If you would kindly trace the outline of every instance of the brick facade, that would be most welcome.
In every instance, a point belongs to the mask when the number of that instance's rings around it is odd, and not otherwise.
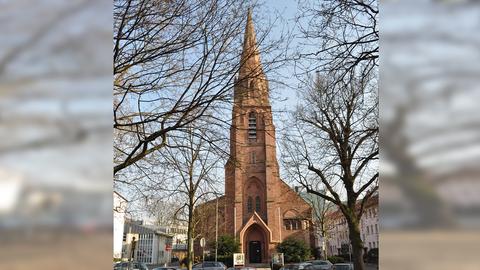
[[[276,138],[268,92],[268,82],[262,68],[256,43],[256,39],[250,12],[249,12],[244,40],[244,46],[241,61],[241,66],[234,91],[234,101],[230,134],[230,157],[225,167],[225,196],[219,200],[219,235],[226,234],[235,236],[240,243],[242,251],[245,255],[247,263],[262,263],[269,262],[271,255],[275,250],[277,244],[287,237],[294,237],[304,240],[309,246],[311,242],[311,206],[279,178],[279,168],[276,156]],[[204,219],[199,226],[198,232],[208,239],[212,239],[212,227],[215,223],[216,214],[205,214],[211,210],[216,201],[211,201],[201,207]]]

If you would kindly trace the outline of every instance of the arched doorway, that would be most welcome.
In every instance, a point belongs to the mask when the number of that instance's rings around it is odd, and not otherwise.
[[[262,227],[257,224],[252,224],[247,230],[245,234],[244,245],[244,252],[246,255],[247,262],[250,264],[261,263],[265,261],[267,249],[267,238],[265,232]]]

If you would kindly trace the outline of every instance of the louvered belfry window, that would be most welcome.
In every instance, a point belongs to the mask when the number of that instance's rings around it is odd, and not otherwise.
[[[249,141],[256,141],[257,135],[257,122],[256,115],[254,112],[250,112],[249,114],[248,121],[248,135]]]

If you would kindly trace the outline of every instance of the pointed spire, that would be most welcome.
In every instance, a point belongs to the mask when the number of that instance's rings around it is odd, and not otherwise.
[[[248,103],[252,105],[269,105],[268,94],[268,83],[261,64],[259,50],[256,41],[256,37],[252,17],[252,11],[250,7],[248,12],[244,38],[243,49],[241,57],[240,67],[234,91],[235,102],[244,104],[244,105]]]
[[[259,52],[257,47],[256,40],[256,36],[253,23],[252,16],[252,9],[250,8],[248,9],[247,22],[244,36],[243,53],[242,51],[241,61],[240,78],[248,75],[252,76],[252,71],[255,75],[258,72],[262,72]]]

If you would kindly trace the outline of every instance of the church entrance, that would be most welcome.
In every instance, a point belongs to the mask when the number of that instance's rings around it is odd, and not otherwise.
[[[248,244],[249,262],[252,263],[260,263],[262,262],[261,253],[262,255],[261,249],[262,249],[261,245],[262,246],[260,241],[250,241]]]
[[[268,251],[266,248],[267,243],[267,239],[264,230],[257,224],[252,224],[246,231],[244,241],[243,248],[245,255],[248,264],[256,264],[265,262],[268,255]]]

